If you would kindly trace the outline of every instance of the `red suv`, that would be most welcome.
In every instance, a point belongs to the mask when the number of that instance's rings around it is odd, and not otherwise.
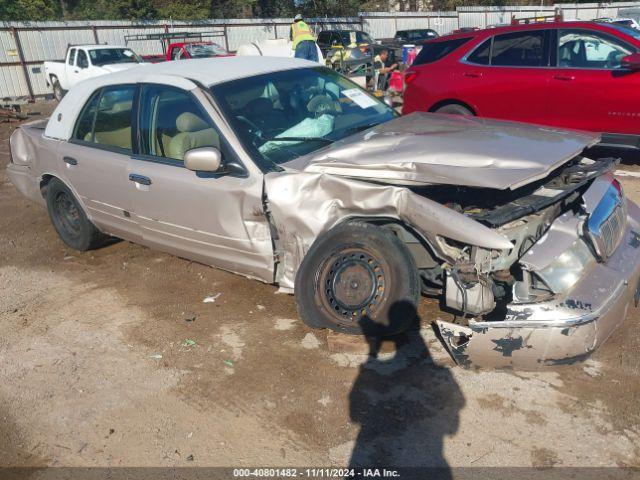
[[[554,22],[548,23],[514,25],[441,37],[427,43],[405,75],[404,112],[423,111],[474,115],[534,123],[603,133],[603,143],[640,149],[640,31],[619,25],[590,22]]]

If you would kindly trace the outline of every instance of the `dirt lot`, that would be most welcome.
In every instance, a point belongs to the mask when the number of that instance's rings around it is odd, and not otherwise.
[[[429,466],[640,466],[640,343],[639,312],[633,309],[622,328],[586,363],[534,372],[467,371],[453,365],[429,327],[429,322],[444,315],[432,301],[424,300],[420,310],[423,323],[422,333],[398,351],[370,361],[367,356],[329,352],[325,333],[308,329],[297,319],[292,296],[276,294],[276,288],[122,241],[84,255],[70,250],[57,238],[44,209],[27,201],[10,185],[3,167],[8,162],[8,138],[15,123],[0,127],[0,466],[347,466],[352,458],[378,465]],[[627,196],[640,201],[640,170],[631,158],[620,169]],[[31,107],[46,113],[53,104],[43,103]]]

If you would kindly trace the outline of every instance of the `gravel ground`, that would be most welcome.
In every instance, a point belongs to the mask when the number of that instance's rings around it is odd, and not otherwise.
[[[307,329],[297,318],[292,296],[276,294],[276,288],[123,241],[87,254],[71,251],[57,238],[44,209],[27,201],[12,187],[3,168],[0,172],[0,413],[0,466],[346,466],[352,458],[379,465],[472,467],[493,466],[640,466],[640,376],[638,310],[632,310],[623,327],[585,363],[525,373],[509,371],[468,371],[453,365],[428,324],[435,319],[448,317],[426,298],[419,309],[424,327],[399,350],[370,361],[367,356],[330,352],[324,332]],[[628,197],[640,201],[640,167],[629,157],[618,169]],[[0,168],[8,162],[8,138],[15,122],[0,124]],[[45,101],[30,107],[46,115],[54,104]]]

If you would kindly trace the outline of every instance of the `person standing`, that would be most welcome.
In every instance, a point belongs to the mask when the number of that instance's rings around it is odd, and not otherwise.
[[[317,62],[319,61],[315,38],[310,27],[303,19],[302,14],[297,14],[291,26],[290,34],[290,38],[292,41],[292,48],[295,52],[295,57]]]
[[[382,49],[374,58],[374,64],[375,76],[374,87],[378,90],[386,90],[390,74],[399,67],[396,62],[387,67],[387,62],[389,57],[389,53],[387,49]]]

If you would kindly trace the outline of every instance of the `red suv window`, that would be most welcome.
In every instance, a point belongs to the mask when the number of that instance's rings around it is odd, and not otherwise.
[[[487,40],[472,52],[467,59],[468,62],[483,65],[522,67],[535,67],[547,65],[545,50],[545,38],[547,35],[547,30],[534,30],[532,31],[515,32],[494,36]]]
[[[425,64],[432,63],[443,58],[473,38],[471,36],[467,38],[459,38],[457,39],[425,43],[413,63],[414,66]]]

